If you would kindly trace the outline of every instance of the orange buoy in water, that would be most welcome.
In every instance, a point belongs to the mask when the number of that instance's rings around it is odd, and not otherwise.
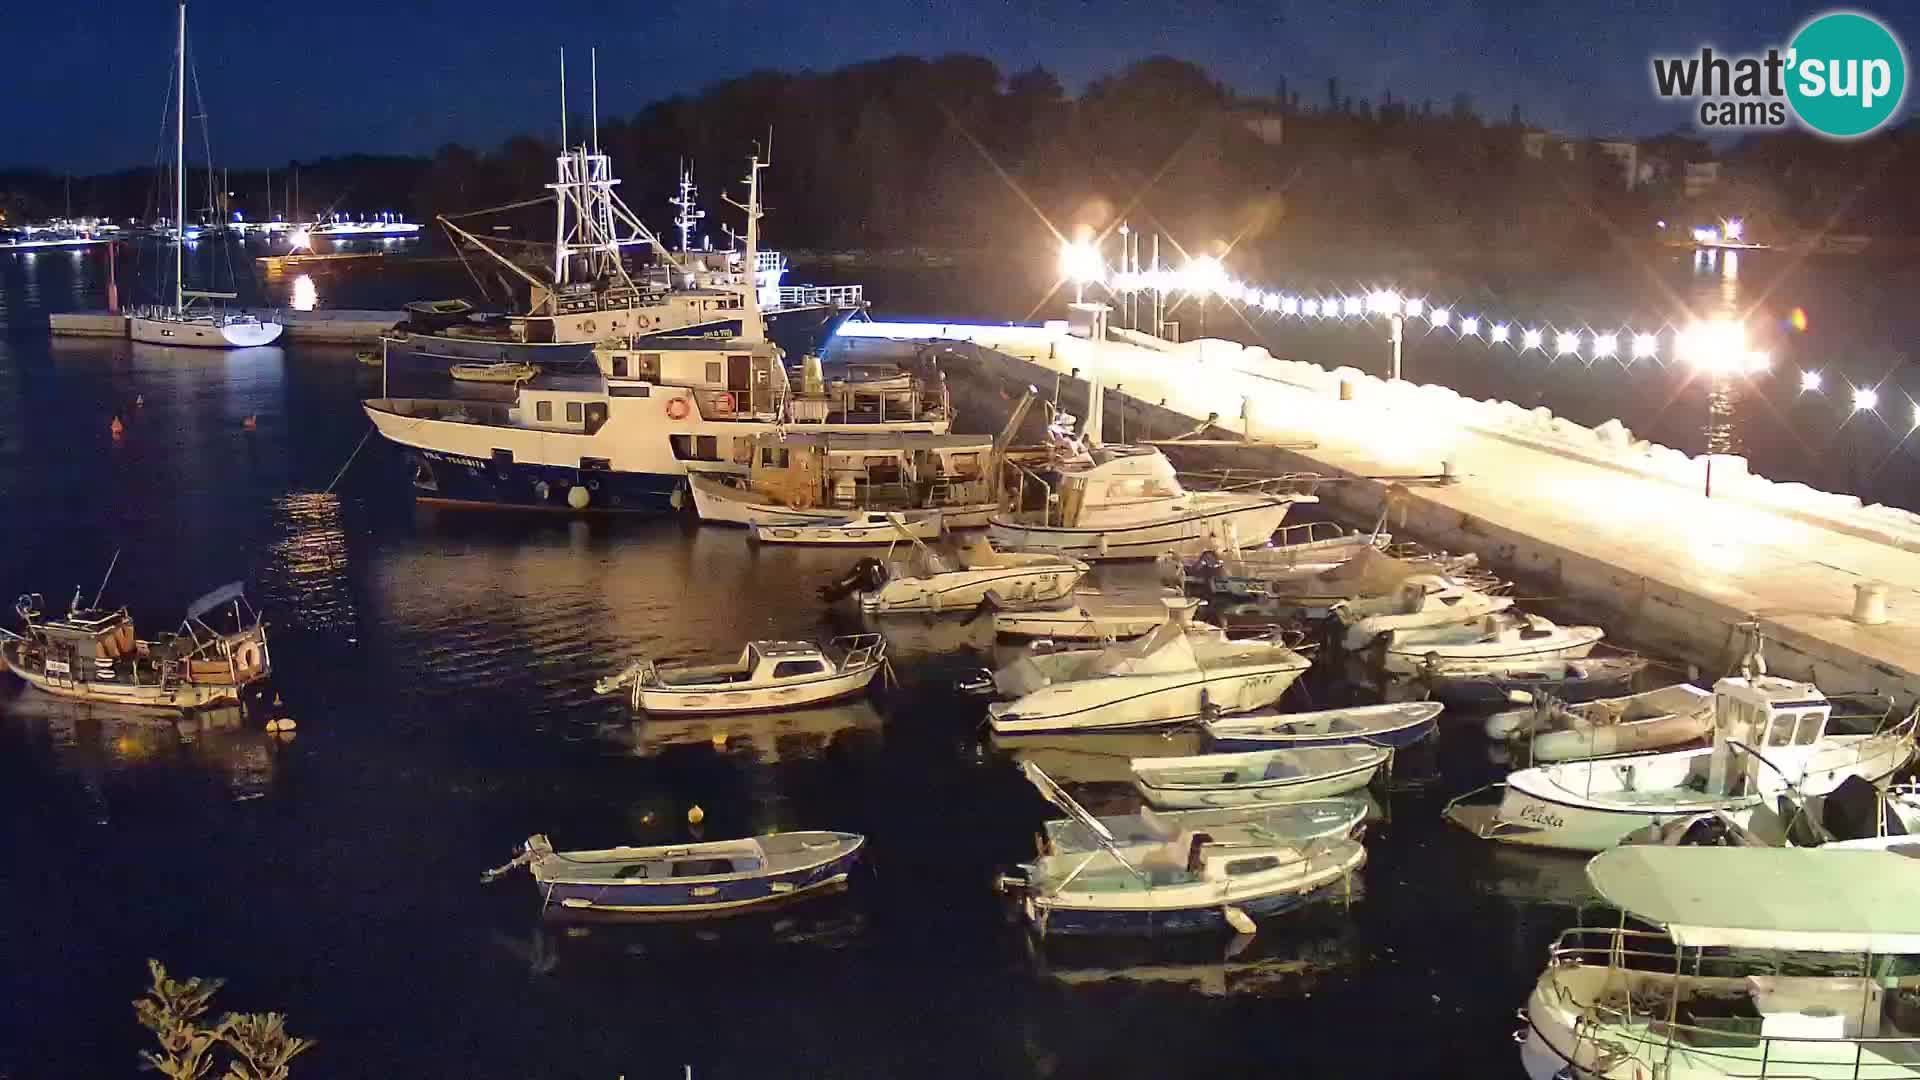
[[[124,433],[124,425],[119,417],[115,414],[110,423],[110,433],[115,438],[121,437]]]
[[[257,418],[253,415],[249,415],[243,421],[243,428],[250,431],[257,429]]]

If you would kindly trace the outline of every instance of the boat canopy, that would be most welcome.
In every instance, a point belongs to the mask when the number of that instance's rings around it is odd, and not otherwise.
[[[244,586],[242,582],[235,581],[218,587],[210,591],[192,603],[188,608],[185,616],[186,620],[194,620],[207,613],[244,597]]]
[[[1612,906],[1664,927],[1677,945],[1839,953],[1920,954],[1920,908],[1912,899],[1920,894],[1920,860],[1891,852],[1792,848],[1664,847],[1631,845],[1608,850],[1589,862],[1586,873],[1597,892]]]

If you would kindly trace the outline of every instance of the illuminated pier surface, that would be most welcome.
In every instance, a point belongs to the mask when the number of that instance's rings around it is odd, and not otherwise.
[[[1349,477],[1429,477],[1452,471],[1453,484],[1409,482],[1393,530],[1451,550],[1476,552],[1495,567],[1602,620],[1615,639],[1666,652],[1715,675],[1737,664],[1748,643],[1742,624],[1756,621],[1766,635],[1769,670],[1816,681],[1831,692],[1875,691],[1910,705],[1920,694],[1920,516],[1747,475],[1739,458],[1715,457],[1712,498],[1702,495],[1706,461],[1635,441],[1616,424],[1590,430],[1509,404],[1473,402],[1446,391],[1273,358],[1265,350],[1217,340],[1172,345],[1124,330],[1099,343],[1070,335],[1063,323],[1039,327],[866,323],[846,326],[836,347],[859,355],[909,352],[926,342],[972,342],[985,372],[1050,391],[1055,374],[1098,372],[1107,391],[1120,387],[1129,407],[1159,405],[1196,423],[1214,413],[1221,428],[1279,445],[1255,451],[1261,466]],[[1378,513],[1392,480],[1324,484],[1320,496],[1360,521]],[[1860,586],[1885,586],[1885,611],[1855,618]],[[1119,402],[1109,397],[1105,433],[1114,439]],[[1154,434],[1171,435],[1164,415]]]
[[[376,343],[382,333],[405,317],[401,311],[341,310],[300,311],[280,310],[273,315],[284,325],[284,341],[341,344]],[[54,313],[48,317],[51,331],[56,336],[128,337],[128,321],[126,316],[102,311]]]

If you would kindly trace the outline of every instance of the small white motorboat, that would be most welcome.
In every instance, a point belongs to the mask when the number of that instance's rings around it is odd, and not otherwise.
[[[540,890],[543,911],[556,916],[601,914],[692,918],[720,916],[781,903],[844,884],[864,849],[864,835],[819,831],[800,831],[729,840],[578,851],[556,852],[545,835],[531,836],[516,859],[481,876],[489,883],[520,867],[528,868]]]
[[[1215,712],[1238,712],[1273,704],[1311,664],[1278,640],[1231,639],[1216,628],[1168,623],[1140,641],[1117,644],[1101,650],[1045,656],[1059,664],[1032,664],[1038,683],[1011,700],[988,705],[989,723],[995,734],[1144,727],[1175,723]],[[1004,684],[1011,687],[1023,682],[1008,678]]]
[[[1616,696],[1631,692],[1635,678],[1648,666],[1649,660],[1635,656],[1610,657],[1509,663],[1463,663],[1422,669],[1418,676],[1433,698],[1454,707],[1498,707],[1550,695],[1562,702],[1586,702],[1602,696]]]
[[[899,560],[862,559],[842,580],[822,588],[822,597],[831,603],[850,597],[864,613],[965,611],[978,605],[991,594],[997,607],[1009,608],[1045,606],[1066,597],[1091,568],[1085,562],[1050,553],[997,551],[982,537],[978,536],[952,554],[934,549],[916,540],[910,557]]]
[[[1483,838],[1521,845],[1579,851],[1602,851],[1633,832],[1668,820],[1719,810],[1728,812],[1743,828],[1755,810],[1788,791],[1805,798],[1827,795],[1852,775],[1877,783],[1901,769],[1913,754],[1915,715],[1873,734],[1829,734],[1827,728],[1831,705],[1814,685],[1766,675],[1723,678],[1715,685],[1713,743],[1709,747],[1556,762],[1516,771],[1502,784],[1460,796],[1446,807],[1444,817]],[[1479,798],[1497,792],[1497,804]]]
[[[863,546],[886,545],[902,539],[928,540],[940,537],[943,527],[942,513],[937,510],[894,513],[872,512],[802,523],[755,525],[753,535],[759,542],[770,544]]]
[[[454,380],[485,383],[516,384],[533,379],[539,372],[539,368],[532,364],[517,362],[495,362],[491,363],[463,363],[452,365],[448,371]]]
[[[763,711],[813,705],[865,691],[885,663],[885,642],[878,633],[836,637],[825,643],[765,640],[748,642],[732,664],[698,665],[637,660],[615,676],[596,682],[595,693],[604,694],[630,687],[633,708],[659,713],[729,713]]]
[[[1142,636],[1171,621],[1189,622],[1200,604],[1198,600],[1181,597],[1168,597],[1134,600],[1111,596],[1089,589],[1080,589],[1073,594],[1073,603],[1068,607],[994,613],[995,630],[998,635],[1049,639],[1057,641],[1118,641]]]
[[[1248,806],[1298,802],[1340,795],[1364,788],[1391,759],[1392,750],[1370,746],[1331,746],[1176,757],[1134,759],[1130,764],[1136,788],[1153,806],[1172,809]]]
[[[1510,597],[1491,595],[1478,587],[1437,574],[1418,574],[1405,579],[1391,594],[1342,602],[1333,609],[1343,628],[1342,646],[1350,651],[1363,648],[1381,635],[1395,631],[1454,625],[1508,609],[1514,604]]]
[[[1417,674],[1425,667],[1444,667],[1451,664],[1499,661],[1528,662],[1558,659],[1574,659],[1586,656],[1605,635],[1597,626],[1559,626],[1540,616],[1500,611],[1470,623],[1392,631],[1375,640],[1375,647],[1380,649],[1380,668],[1390,674]]]
[[[1517,752],[1529,754],[1534,761],[1559,761],[1648,751],[1682,745],[1706,737],[1713,728],[1714,693],[1683,683],[1636,694],[1568,705],[1543,694],[1532,707],[1498,712],[1487,720],[1488,735],[1513,741]]]
[[[1396,749],[1412,745],[1434,735],[1443,705],[1437,702],[1413,701],[1293,713],[1264,709],[1245,714],[1208,720],[1204,726],[1213,742],[1224,749],[1241,750],[1296,748],[1311,746],[1359,745],[1383,746]]]
[[[1022,911],[1033,930],[1041,935],[1112,934],[1225,931],[1252,935],[1258,928],[1253,916],[1291,910],[1323,896],[1351,893],[1351,876],[1365,863],[1365,847],[1353,839],[1331,836],[1301,841],[1279,839],[1245,827],[1223,826],[1219,835],[1210,830],[1184,829],[1173,837],[1123,843],[1033,764],[1023,769],[1043,795],[1066,812],[1085,838],[1071,851],[1040,856],[1000,880],[1001,889],[1020,898]]]
[[[1230,572],[1243,577],[1278,578],[1301,578],[1324,573],[1347,563],[1368,549],[1383,550],[1391,544],[1391,535],[1376,529],[1373,533],[1345,532],[1332,522],[1314,521],[1281,527],[1270,545],[1234,550],[1223,541],[1188,559],[1169,551],[1156,560],[1164,584],[1183,588],[1190,581]]]

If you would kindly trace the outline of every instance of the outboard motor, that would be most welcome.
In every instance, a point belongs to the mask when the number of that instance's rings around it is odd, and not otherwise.
[[[828,603],[836,602],[856,592],[863,591],[876,591],[888,581],[889,573],[885,563],[876,558],[866,557],[857,561],[849,571],[838,580],[820,587],[819,594]]]

